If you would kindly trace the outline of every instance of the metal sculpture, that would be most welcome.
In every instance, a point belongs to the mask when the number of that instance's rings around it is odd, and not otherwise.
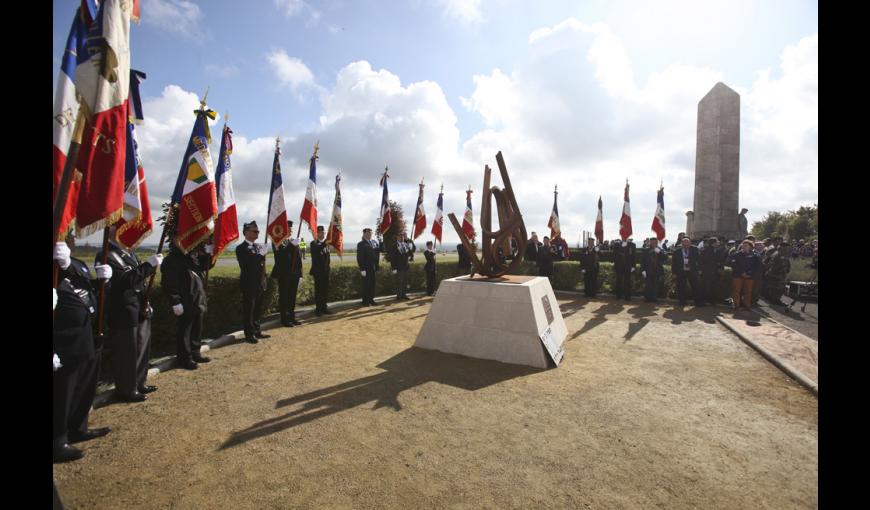
[[[448,215],[451,222],[468,254],[473,266],[470,276],[474,278],[475,272],[490,278],[498,278],[513,271],[522,263],[527,243],[526,231],[501,152],[499,150],[496,159],[504,185],[504,190],[495,185],[490,188],[491,168],[486,164],[485,169],[480,218],[482,245],[482,262],[478,257],[468,238],[462,230],[453,212]],[[516,239],[518,248],[517,253],[511,263],[507,264],[499,253],[500,248],[505,255],[511,253],[510,238]],[[491,196],[495,199],[500,230],[493,232],[491,218]]]

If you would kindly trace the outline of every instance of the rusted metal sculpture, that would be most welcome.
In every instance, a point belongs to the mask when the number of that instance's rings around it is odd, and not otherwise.
[[[472,265],[471,278],[477,273],[490,278],[498,278],[513,271],[522,263],[527,243],[526,231],[511,184],[501,152],[497,152],[496,159],[504,185],[504,189],[494,186],[490,187],[491,168],[485,165],[484,183],[480,216],[483,260],[480,260],[453,213],[447,214],[470,258]],[[510,238],[516,239],[518,249],[515,257],[509,265],[503,262],[499,252],[499,247],[505,255],[511,253]],[[500,230],[492,232],[490,193],[495,199]]]

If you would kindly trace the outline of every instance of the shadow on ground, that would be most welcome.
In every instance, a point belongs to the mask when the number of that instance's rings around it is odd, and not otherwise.
[[[276,409],[294,405],[302,406],[283,415],[258,422],[243,430],[235,432],[217,450],[224,450],[251,440],[266,436],[374,401],[373,411],[386,406],[400,412],[402,407],[398,400],[399,393],[429,382],[435,382],[466,390],[473,391],[517,377],[521,377],[544,371],[543,369],[472,358],[412,347],[377,365],[384,372],[280,400],[275,405]]]

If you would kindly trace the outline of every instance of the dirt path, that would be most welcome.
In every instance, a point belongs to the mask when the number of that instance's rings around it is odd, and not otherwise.
[[[712,319],[713,309],[681,312],[667,306],[656,309],[637,303],[559,299],[570,332],[565,357],[559,369],[545,371],[410,348],[431,300],[419,298],[408,302],[351,310],[302,327],[269,331],[273,336],[257,345],[239,344],[209,352],[214,361],[195,372],[172,370],[150,380],[161,388],[144,404],[113,404],[92,413],[92,426],[113,426],[110,436],[83,444],[88,455],[79,462],[53,466],[57,485],[67,508],[813,508],[817,507],[818,400]]]

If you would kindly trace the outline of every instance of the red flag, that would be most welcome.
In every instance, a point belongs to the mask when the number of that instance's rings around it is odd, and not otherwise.
[[[436,215],[432,227],[431,232],[439,243],[442,241],[443,212],[443,184],[441,190],[438,197]]]
[[[473,240],[475,236],[475,231],[473,225],[473,218],[471,198],[472,190],[469,188],[466,193],[467,193],[466,200],[466,208],[465,213],[463,218],[462,229],[466,236],[469,240]]]
[[[632,234],[632,230],[629,195],[629,185],[627,180],[624,192],[624,204],[621,218],[619,223],[620,227],[619,233],[622,240],[627,240]]]
[[[326,243],[333,246],[341,258],[343,251],[343,223],[341,207],[340,182],[340,173],[335,180],[335,196],[333,209],[330,223],[328,229]]]
[[[423,193],[424,185],[421,179],[419,186],[419,193],[415,211],[414,224],[414,230],[413,239],[415,239],[421,235],[425,229],[426,225],[426,217],[423,202]]]
[[[213,259],[216,260],[229,243],[239,238],[239,234],[235,200],[232,187],[231,168],[232,140],[231,136],[232,132],[230,127],[224,126],[219,156],[219,161],[216,173],[216,182],[218,209],[218,215],[215,222]]]

